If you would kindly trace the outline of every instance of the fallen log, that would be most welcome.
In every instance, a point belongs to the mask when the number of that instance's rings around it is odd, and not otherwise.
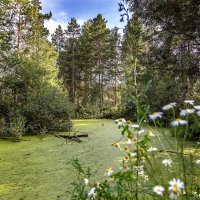
[[[84,134],[74,135],[68,135],[62,134],[58,134],[59,136],[65,138],[70,139],[80,137],[88,137],[88,134]]]
[[[76,134],[72,135],[60,134],[52,133],[55,137],[68,139],[81,143],[79,142],[83,142],[80,140],[80,137],[88,137],[88,134],[84,134],[74,135]]]

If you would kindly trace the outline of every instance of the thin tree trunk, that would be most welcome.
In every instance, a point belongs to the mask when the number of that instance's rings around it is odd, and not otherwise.
[[[21,9],[19,9],[19,14],[18,21],[19,25],[18,23],[18,28],[17,32],[18,30],[17,35],[17,48],[19,54],[20,49],[21,35],[21,13],[20,15]]]
[[[72,91],[72,101],[74,104],[75,100],[75,73],[74,58],[74,41],[73,43],[72,52],[73,50],[72,54],[73,58],[72,56],[72,85],[71,83]]]

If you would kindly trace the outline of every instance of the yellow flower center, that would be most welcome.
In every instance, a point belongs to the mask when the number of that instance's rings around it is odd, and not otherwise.
[[[151,115],[157,115],[157,112],[155,112]]]
[[[173,187],[172,191],[174,194],[178,194],[178,190],[176,186],[174,186],[174,189]],[[174,183],[174,185],[175,185],[175,184]],[[177,185],[177,184],[176,183],[176,185]]]
[[[124,160],[128,160],[129,158],[130,157],[126,156],[125,155]]]
[[[144,148],[140,148],[140,151],[144,151]]]
[[[126,145],[124,148],[125,151],[128,151],[129,149]]]
[[[120,117],[119,122],[122,122],[124,120],[121,118]]]
[[[131,121],[129,120],[126,122],[129,124],[131,124]]]
[[[119,144],[117,143],[116,143],[113,145],[117,148],[119,148]]]
[[[176,121],[179,122],[182,120],[179,118],[177,118]]]
[[[126,164],[124,164],[123,167],[124,169],[128,169],[128,165]]]
[[[157,192],[161,192],[161,190],[159,189],[157,189]]]
[[[127,137],[130,139],[134,138],[133,137],[133,134],[131,134]]]
[[[95,181],[94,183],[94,187],[98,187],[99,185],[99,183]]]
[[[106,173],[110,172],[110,169],[106,169],[105,171]]]
[[[135,141],[139,140],[135,137],[132,139]]]
[[[141,157],[141,161],[142,159],[144,162],[145,158],[146,157]]]

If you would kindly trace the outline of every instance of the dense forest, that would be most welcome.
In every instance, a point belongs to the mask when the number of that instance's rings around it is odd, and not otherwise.
[[[200,102],[200,71],[199,62],[200,41],[199,0],[166,1],[150,1],[124,0],[119,3],[119,11],[121,15],[121,21],[127,21],[123,35],[120,35],[117,27],[112,29],[108,28],[106,19],[100,14],[88,20],[81,27],[73,17],[64,28],[59,25],[51,37],[51,42],[47,39],[49,32],[44,26],[44,22],[52,17],[52,13],[43,14],[40,0],[1,0],[0,5],[0,90],[1,94],[0,101],[1,133],[17,134],[21,132],[34,133],[52,130],[69,130],[72,125],[70,119],[75,118],[113,118],[121,116],[128,116],[134,120],[136,116],[135,109],[140,109],[141,113],[149,106],[149,111],[154,111],[169,102],[181,103],[183,99],[193,99]],[[140,103],[140,107],[136,106],[136,101]]]

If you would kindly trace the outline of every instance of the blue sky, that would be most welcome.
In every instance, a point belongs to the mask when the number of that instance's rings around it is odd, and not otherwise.
[[[124,24],[120,22],[120,15],[118,11],[118,0],[41,0],[42,5],[44,14],[46,12],[52,11],[51,12],[53,13],[53,17],[47,22],[45,22],[45,26],[50,30],[50,33],[54,32],[55,28],[60,24],[64,29],[67,25],[68,21],[73,17],[75,17],[81,25],[87,20],[96,17],[97,14],[102,14],[104,18],[108,21],[107,24],[109,28],[116,26],[120,28],[124,28]]]

